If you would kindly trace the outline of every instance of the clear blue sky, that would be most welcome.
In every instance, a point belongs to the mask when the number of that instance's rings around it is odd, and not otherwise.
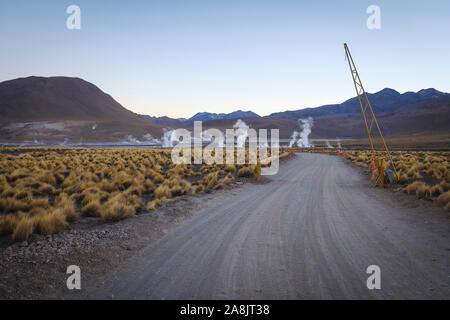
[[[354,95],[354,89],[344,55],[343,42],[348,43],[367,91],[374,92],[386,87],[391,87],[401,92],[431,87],[450,93],[450,0],[429,1],[329,0],[324,1],[252,0],[218,0],[100,1],[96,0],[50,1],[36,1],[14,0],[0,3],[0,81],[33,75],[46,76],[62,75],[79,77],[95,84],[128,108],[136,112],[158,116],[189,117],[198,111],[229,112],[238,109],[250,109],[262,115],[289,109],[296,109],[340,102]],[[81,7],[81,30],[67,30],[66,25],[66,9],[71,3]],[[371,3],[381,7],[381,30],[368,30],[366,9]]]

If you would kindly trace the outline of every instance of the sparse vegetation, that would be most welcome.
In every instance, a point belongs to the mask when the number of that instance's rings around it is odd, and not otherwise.
[[[50,148],[2,148],[0,155],[0,235],[10,234],[14,240],[26,240],[32,233],[51,234],[63,230],[76,220],[92,217],[106,221],[116,221],[128,218],[145,211],[151,211],[156,209],[169,199],[179,196],[211,192],[218,189],[224,188],[238,177],[253,178],[256,165],[247,164],[201,165],[176,165],[171,162],[171,149],[78,149]],[[249,157],[247,149],[246,156],[247,162]]]
[[[446,210],[450,211],[450,152],[401,151],[394,151],[392,154],[393,161],[398,173],[398,179],[397,183],[404,186],[402,190],[406,193],[415,195],[419,198],[433,201],[437,201],[443,205]],[[372,171],[371,156],[370,152],[366,150],[346,150],[346,158],[370,172]],[[376,157],[387,158],[380,151]]]

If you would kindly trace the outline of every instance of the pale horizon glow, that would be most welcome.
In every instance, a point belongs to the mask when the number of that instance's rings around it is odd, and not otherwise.
[[[230,0],[225,2],[200,0],[186,1],[177,0],[130,3],[119,1],[55,1],[46,0],[34,2],[20,0],[3,4],[0,15],[3,49],[0,53],[0,81],[31,76],[63,76],[78,77],[94,84],[110,95],[126,108],[140,114],[188,118],[199,112],[227,113],[238,110],[252,111],[262,116],[277,112],[340,103],[356,95],[344,53],[343,43],[347,41],[366,90],[373,93],[388,87],[401,93],[429,88],[450,93],[450,42],[446,41],[450,27],[450,2],[442,0],[433,1],[433,5],[423,1],[381,1],[349,0],[340,2],[339,7],[331,0],[317,2],[292,0],[253,1]],[[81,30],[67,30],[66,25],[66,8],[75,2],[81,9]],[[369,30],[366,26],[366,8],[373,3],[381,7],[381,30]]]

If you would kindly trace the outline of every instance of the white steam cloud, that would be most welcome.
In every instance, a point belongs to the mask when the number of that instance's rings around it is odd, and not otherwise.
[[[291,139],[289,143],[289,147],[292,147],[295,143],[299,147],[307,148],[315,146],[310,143],[309,138],[313,125],[313,118],[309,117],[305,119],[298,119],[299,124],[301,129],[301,132],[294,131],[291,137]]]
[[[297,140],[299,136],[299,132],[298,132],[294,130],[293,135],[292,133],[291,139],[289,143],[289,147],[292,147]]]
[[[249,127],[245,122],[240,119],[239,118],[233,126],[233,129],[238,130],[240,129],[239,133],[240,133],[237,137],[237,147],[241,148],[244,147],[245,147],[245,142],[248,136],[248,131]]]
[[[327,148],[331,149],[335,149],[334,148],[330,143],[328,140],[326,140]]]
[[[175,144],[175,142],[179,142],[175,135],[175,130],[170,130],[164,129],[164,132],[162,137],[161,140],[162,147],[173,147]]]

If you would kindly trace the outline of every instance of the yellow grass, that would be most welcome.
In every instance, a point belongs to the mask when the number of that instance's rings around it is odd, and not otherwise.
[[[184,195],[208,192],[225,187],[238,177],[254,177],[255,166],[247,164],[199,165],[172,164],[170,149],[81,149],[33,148],[3,148],[0,154],[0,234],[9,234],[16,240],[27,239],[33,232],[49,234],[61,231],[68,227],[73,221],[87,217],[97,217],[107,221],[117,221],[130,217],[143,211],[149,211],[157,209],[165,199],[169,199]],[[445,177],[446,172],[440,167],[436,169]],[[249,158],[247,149],[245,159]]]
[[[405,193],[416,195],[417,197],[435,201],[441,198],[440,202],[447,208],[448,202],[444,201],[444,195],[450,188],[450,153],[446,152],[408,151],[392,151],[392,156],[399,178],[397,182],[400,184],[408,184],[403,189]],[[362,166],[364,159],[368,165],[372,154],[367,150],[346,150],[347,159],[356,163]],[[384,159],[386,164],[388,159],[385,153],[376,151],[376,157]]]

